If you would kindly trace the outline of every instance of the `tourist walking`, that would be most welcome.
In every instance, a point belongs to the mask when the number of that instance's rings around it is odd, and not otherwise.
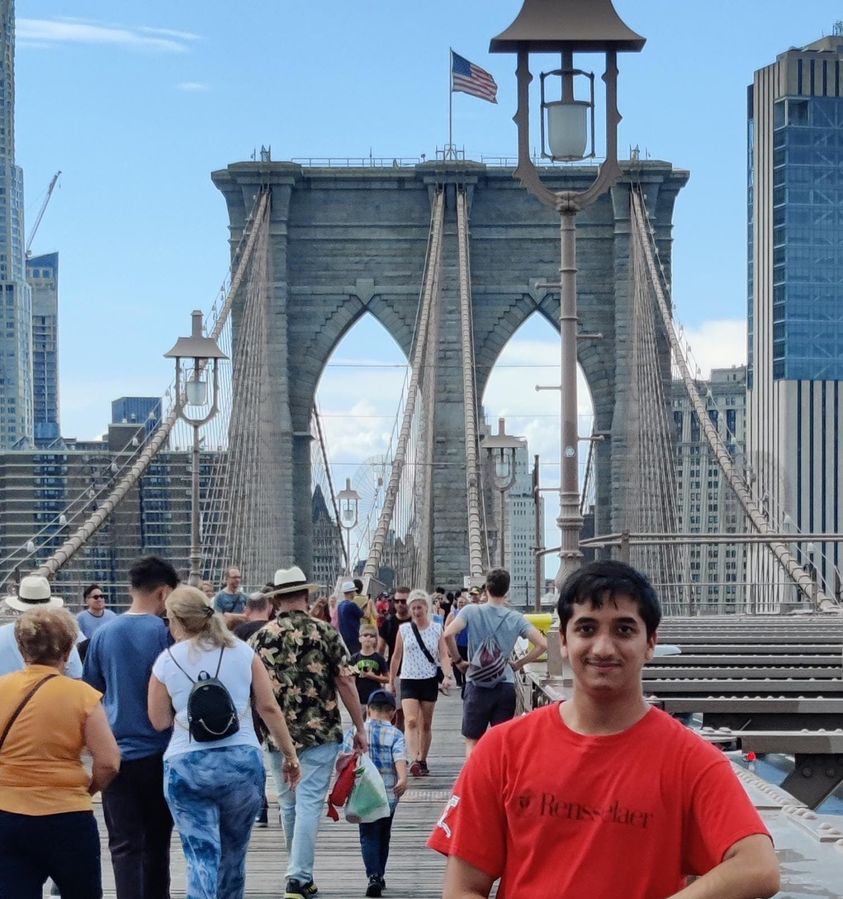
[[[128,611],[94,633],[85,659],[84,680],[104,694],[104,707],[122,755],[121,772],[103,793],[103,811],[109,836],[109,845],[118,899],[168,899],[170,880],[169,866],[172,819],[163,794],[163,755],[170,738],[169,732],[158,732],[149,721],[147,706],[148,683],[154,662],[171,641],[167,626],[162,619],[167,596],[178,585],[178,575],[170,563],[153,555],[137,560],[129,570],[131,604]]]
[[[250,637],[266,624],[270,617],[272,610],[269,600],[264,592],[256,592],[249,595],[244,611],[244,620],[233,628],[233,635],[243,641],[248,641]]]
[[[79,633],[74,617],[56,604],[54,596],[37,609],[25,613],[13,624],[17,644],[26,665],[23,670],[0,677],[0,899],[41,899],[45,880],[51,877],[65,899],[98,899],[102,896],[99,836],[92,806],[92,796],[108,785],[119,769],[120,755],[100,701],[102,694],[88,685],[63,674]],[[91,759],[91,774],[85,769],[81,756],[86,749]]]
[[[441,626],[430,619],[430,599],[424,590],[412,590],[408,598],[410,621],[400,625],[390,666],[390,684],[399,683],[408,753],[413,760],[409,771],[414,777],[425,776],[429,773],[427,761],[432,738],[432,724],[440,683],[438,672],[442,670],[442,687],[447,688],[452,682],[452,667]]]
[[[545,706],[488,731],[467,761],[428,844],[448,857],[443,895],[448,899],[466,896],[487,897],[499,876],[499,896],[617,897],[636,899],[685,895],[721,899],[774,896],[779,888],[779,869],[772,843],[762,820],[722,751],[644,700],[641,675],[644,664],[654,656],[661,613],[655,592],[646,577],[619,561],[593,562],[571,575],[562,586],[558,607],[560,639],[572,671],[573,689],[570,699]],[[686,890],[688,874],[699,876]]]
[[[510,573],[504,569],[493,569],[486,577],[485,589],[487,603],[465,606],[444,630],[450,654],[465,677],[462,729],[467,757],[488,728],[509,720],[515,715],[516,697],[514,673],[546,652],[547,645],[545,636],[519,612],[505,605],[510,583]],[[517,660],[510,660],[519,636],[533,643],[533,648]],[[463,660],[456,638],[462,632],[467,632],[467,661]]]
[[[252,721],[252,703],[284,756],[284,776],[291,789],[298,783],[300,770],[294,746],[264,668],[250,646],[232,635],[198,588],[182,584],[166,598],[166,613],[175,644],[160,654],[153,667],[148,689],[148,715],[155,730],[173,732],[164,756],[164,793],[180,837],[187,864],[187,893],[190,899],[243,899],[246,854],[253,823],[263,803],[265,780],[262,754]],[[211,677],[223,686],[205,687],[204,717],[200,719],[196,684],[212,684]]]
[[[50,608],[61,608],[64,604],[62,598],[53,594],[50,583],[47,578],[39,575],[30,575],[22,577],[16,594],[4,596],[3,603],[14,614],[21,614],[33,609]],[[22,670],[26,666],[15,635],[15,621],[0,626],[0,675]],[[76,643],[70,652],[65,673],[69,677],[78,679],[82,677],[83,667]]]
[[[345,580],[341,586],[343,597],[337,608],[337,627],[350,654],[354,654],[360,651],[359,631],[364,617],[364,610],[356,600],[357,591],[353,580]]]
[[[460,689],[460,694],[464,699],[465,689],[465,678],[460,661],[468,661],[468,631],[464,628],[454,636],[457,651],[457,655],[452,655],[455,680]],[[451,623],[468,603],[468,595],[462,591],[455,601],[452,609],[445,621],[445,632]]]
[[[410,592],[410,587],[400,586],[395,589],[392,604],[392,610],[386,617],[383,624],[379,628],[378,652],[390,661],[394,654],[395,645],[400,625],[410,620],[410,615],[408,607],[408,599]]]
[[[350,664],[354,672],[358,697],[362,708],[366,707],[371,694],[389,682],[388,667],[385,659],[376,650],[378,635],[375,627],[364,623],[360,629],[361,650],[351,657]]]
[[[114,619],[116,615],[113,611],[105,607],[106,596],[99,584],[94,583],[87,586],[83,592],[83,599],[87,607],[76,615],[80,631],[88,641],[97,629],[109,621]]]
[[[285,779],[278,746],[271,733],[266,742],[266,757],[276,782],[288,855],[285,899],[308,899],[316,893],[313,876],[316,837],[335,762],[343,738],[338,699],[344,704],[356,729],[353,748],[364,753],[368,745],[348,653],[340,636],[331,625],[308,615],[308,595],[313,588],[299,566],[275,571],[273,592],[268,594],[276,610],[276,617],[251,638],[251,644],[267,670],[275,697],[282,710],[298,753],[301,767],[301,781],[294,791]]]
[[[370,897],[380,897],[385,887],[385,871],[388,860],[392,826],[397,805],[407,786],[407,761],[404,735],[392,723],[396,708],[395,696],[384,689],[377,689],[368,697],[367,708],[366,732],[369,744],[369,755],[383,780],[389,805],[390,815],[372,822],[359,824],[361,850],[368,880],[365,896]],[[356,732],[353,728],[347,732],[343,746],[345,752],[353,752],[353,739]]]
[[[215,595],[213,603],[216,611],[223,614],[242,614],[245,609],[248,596],[240,590],[242,580],[240,570],[235,566],[231,566],[225,570],[225,580],[224,587]]]

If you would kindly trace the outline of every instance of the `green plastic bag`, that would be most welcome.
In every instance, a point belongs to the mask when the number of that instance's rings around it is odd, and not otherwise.
[[[359,757],[358,766],[355,773],[355,782],[345,808],[346,820],[352,823],[370,823],[390,815],[390,810],[385,785],[380,773],[368,754],[364,754]]]

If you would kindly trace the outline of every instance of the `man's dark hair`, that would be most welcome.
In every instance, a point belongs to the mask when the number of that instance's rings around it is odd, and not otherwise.
[[[441,594],[445,595],[445,591],[443,587],[439,586],[438,586],[434,588],[434,593]]]
[[[269,606],[269,600],[264,593],[259,593],[256,595],[251,595],[247,598],[246,605],[246,610],[254,612],[265,612]]]
[[[96,583],[92,583],[87,586],[83,591],[83,599],[87,600],[89,596],[93,591],[98,589],[101,590],[101,586]]]
[[[146,592],[150,592],[164,586],[175,588],[179,582],[179,576],[171,563],[156,556],[145,556],[135,561],[129,569],[130,584],[132,589]]]
[[[485,584],[487,591],[492,595],[498,597],[505,597],[509,591],[510,583],[510,575],[508,571],[502,568],[496,568],[487,573]]]
[[[399,593],[405,593],[409,594],[411,592],[411,588],[407,586],[399,586],[394,589],[393,595]]]
[[[363,589],[363,581],[359,578],[354,578],[353,581],[356,590],[358,594],[361,594]]]
[[[601,609],[605,601],[611,601],[620,595],[627,596],[637,603],[639,613],[645,624],[648,639],[656,632],[661,619],[661,609],[655,590],[646,576],[632,567],[620,561],[597,561],[586,565],[568,577],[562,586],[557,608],[561,633],[564,635],[567,625],[574,613],[574,605],[590,604],[592,608]]]

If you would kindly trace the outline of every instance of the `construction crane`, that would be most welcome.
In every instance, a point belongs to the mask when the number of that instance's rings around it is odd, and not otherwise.
[[[25,252],[26,259],[31,257],[31,247],[55,187],[61,174],[60,170],[55,173],[51,180],[44,199],[32,228],[28,237]]]

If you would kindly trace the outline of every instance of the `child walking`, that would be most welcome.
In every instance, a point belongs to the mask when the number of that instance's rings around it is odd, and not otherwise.
[[[381,897],[385,884],[384,875],[388,857],[392,825],[398,801],[407,788],[407,762],[404,735],[391,723],[396,709],[395,697],[386,690],[376,689],[368,698],[368,715],[365,724],[369,742],[369,755],[383,779],[389,803],[390,815],[373,822],[359,824],[361,850],[368,880],[365,897]],[[343,752],[353,752],[353,726],[344,737]]]
[[[365,711],[371,694],[389,681],[387,664],[383,656],[376,652],[378,635],[377,629],[373,625],[365,624],[360,627],[359,636],[362,650],[352,656],[350,663],[355,675],[355,682],[361,706]]]

